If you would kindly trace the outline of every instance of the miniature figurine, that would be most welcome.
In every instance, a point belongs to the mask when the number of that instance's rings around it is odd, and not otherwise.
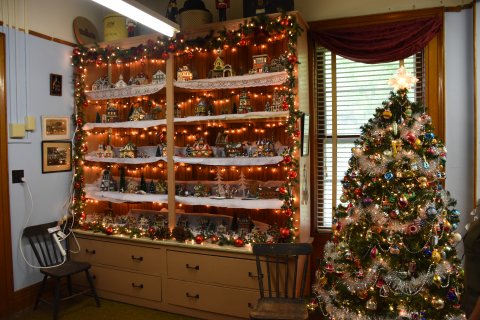
[[[229,9],[230,1],[228,0],[216,0],[216,7],[219,13],[219,21],[226,21],[226,11],[228,7]]]
[[[170,0],[168,4],[166,15],[166,17],[170,20],[174,22],[177,22],[178,9],[177,5],[176,0]]]

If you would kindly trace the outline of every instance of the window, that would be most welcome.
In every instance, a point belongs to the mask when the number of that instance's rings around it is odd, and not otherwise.
[[[324,48],[317,47],[315,51],[316,128],[317,173],[316,204],[316,220],[317,229],[331,228],[335,208],[342,193],[341,181],[348,167],[348,162],[354,142],[360,136],[360,127],[372,117],[376,108],[381,107],[383,101],[388,100],[389,94],[392,89],[386,82],[393,77],[399,66],[399,61],[389,63],[371,64],[358,63],[338,56],[334,56]],[[405,68],[419,79],[415,88],[410,89],[409,96],[410,101],[425,102],[424,95],[425,91],[424,54],[421,52],[404,60]],[[334,98],[336,98],[336,107],[334,110]]]

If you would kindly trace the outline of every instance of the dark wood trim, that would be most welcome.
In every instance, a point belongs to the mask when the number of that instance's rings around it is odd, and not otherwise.
[[[37,283],[32,285],[21,289],[14,292],[13,302],[13,311],[16,313],[23,310],[33,307],[36,296],[42,282]],[[51,291],[48,288],[44,292],[47,293]]]
[[[28,30],[28,34],[47,40],[55,42],[73,47],[74,47],[78,46],[79,45],[68,41],[53,37],[46,35],[42,33],[31,30]],[[23,28],[18,28],[18,31],[25,32],[25,29]],[[0,20],[0,26],[4,26],[4,22]]]
[[[445,12],[459,12],[466,9],[470,9],[473,8],[473,2],[470,3],[457,6],[453,6],[445,7]]]
[[[409,11],[402,11],[390,13],[375,14],[371,15],[326,20],[322,20],[310,22],[308,24],[312,32],[320,30],[325,30],[334,28],[363,26],[387,22],[392,22],[408,20],[419,18],[443,15],[444,7],[436,7],[438,8],[433,8]]]
[[[3,177],[0,181],[0,279],[1,277],[0,286],[0,318],[8,318],[11,314],[11,309],[13,297],[13,273],[12,250],[9,195],[9,189],[8,150],[7,125],[6,86],[6,55],[5,34],[0,32],[0,175]]]

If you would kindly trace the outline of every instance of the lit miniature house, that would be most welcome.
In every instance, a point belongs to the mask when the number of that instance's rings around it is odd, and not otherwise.
[[[160,70],[158,70],[152,77],[152,84],[160,84],[165,83],[166,79],[166,77],[164,73]]]
[[[109,170],[105,169],[102,174],[102,179],[100,185],[100,190],[103,191],[114,191],[115,189],[115,183],[112,178],[111,174]]]
[[[179,68],[177,72],[177,81],[189,81],[193,79],[193,75],[188,66],[184,66],[180,68]]]
[[[132,85],[144,85],[148,83],[148,77],[142,72],[138,74],[132,79],[129,80],[132,82],[128,84]]]
[[[243,235],[247,234],[251,231],[252,223],[251,219],[249,217],[243,216],[241,217],[239,217],[237,221],[238,225],[238,229],[237,233],[241,235]]]
[[[120,158],[136,158],[137,154],[137,148],[132,142],[128,142],[125,146],[120,149]]]
[[[255,55],[251,58],[253,58],[253,67],[250,72],[251,73],[260,73],[264,72],[264,66],[267,64],[268,60],[268,55],[264,54],[260,54],[262,55]]]
[[[157,120],[164,119],[165,118],[162,106],[158,105],[157,105],[151,109],[151,114],[153,120]]]
[[[104,153],[103,152],[104,158],[112,158],[114,155],[111,145],[106,145]]]
[[[121,75],[120,74],[119,79],[115,84],[115,88],[123,88],[127,86],[127,84],[123,79],[123,75]]]
[[[212,78],[225,77],[233,76],[233,70],[231,65],[227,64],[225,64],[223,60],[219,57],[218,56],[214,62],[214,66],[213,69],[209,71],[208,78]]]
[[[194,115],[197,116],[205,116],[208,114],[207,111],[207,103],[206,99],[202,97],[194,109]]]
[[[98,79],[92,84],[92,91],[99,90],[103,90],[111,88],[111,83],[109,82],[107,77],[102,77]]]
[[[239,106],[237,110],[237,114],[252,112],[253,110],[250,103],[250,98],[247,91],[244,89],[243,89],[239,97]]]
[[[135,107],[132,113],[129,118],[130,121],[134,121],[145,120],[146,116],[146,114],[144,110],[143,110],[141,106],[137,106],[139,107]]]
[[[106,113],[106,122],[109,123],[113,123],[118,121],[118,110],[114,104],[109,102],[107,102]]]
[[[183,117],[182,116],[182,113],[180,107],[178,103],[175,103],[174,106],[174,117],[179,118]]]

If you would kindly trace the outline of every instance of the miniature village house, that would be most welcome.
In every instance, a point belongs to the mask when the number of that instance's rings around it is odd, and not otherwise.
[[[193,79],[193,75],[188,66],[184,66],[180,68],[179,68],[177,72],[177,81],[189,81]]]
[[[107,102],[106,113],[106,122],[109,123],[113,123],[118,121],[118,110],[114,104],[109,102]]]
[[[161,84],[165,82],[166,80],[166,75],[160,70],[158,70],[152,77],[152,84]]]
[[[252,56],[253,62],[253,66],[250,72],[251,73],[260,73],[264,72],[264,67],[267,65],[268,61],[268,55],[264,54],[260,54],[262,55],[256,55]]]
[[[137,147],[132,142],[128,142],[125,146],[120,149],[120,158],[136,158],[137,154]]]
[[[214,62],[214,66],[212,70],[209,71],[208,78],[228,77],[233,76],[233,70],[231,65],[227,64],[225,64],[223,60],[219,57],[217,57]]]

